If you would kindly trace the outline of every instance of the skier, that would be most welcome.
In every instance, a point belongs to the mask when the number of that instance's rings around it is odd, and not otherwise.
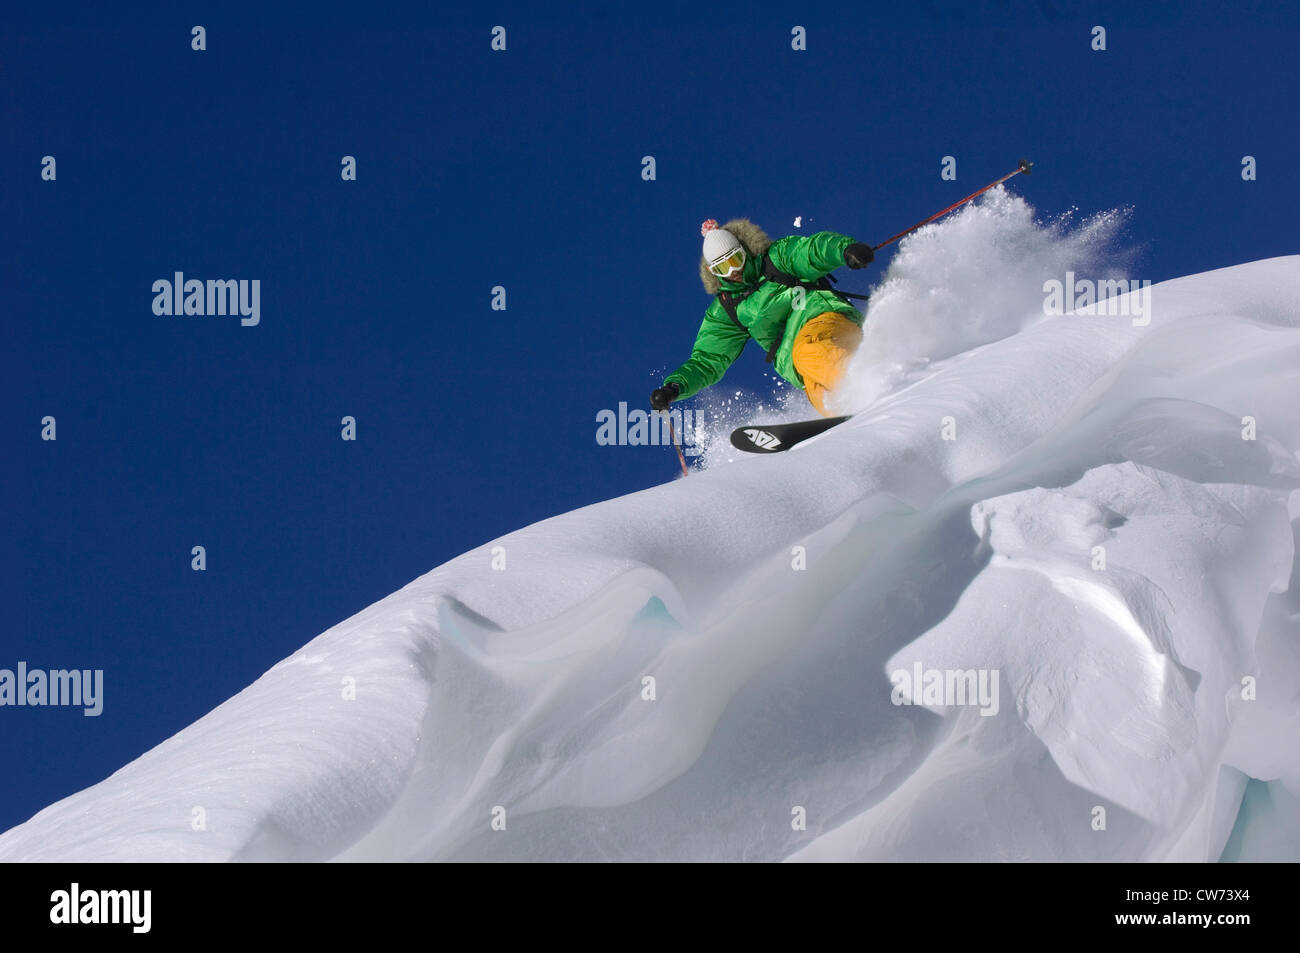
[[[704,242],[699,274],[707,292],[715,297],[705,313],[689,359],[652,392],[650,402],[654,410],[667,410],[672,401],[688,398],[721,379],[751,336],[764,348],[781,377],[805,391],[811,404],[823,417],[830,416],[824,402],[842,376],[862,337],[863,316],[846,298],[832,289],[826,275],[843,264],[855,270],[868,266],[875,256],[871,247],[846,235],[825,231],[805,236],[791,235],[773,242],[761,228],[744,218],[731,220],[720,228],[712,218],[701,225]]]

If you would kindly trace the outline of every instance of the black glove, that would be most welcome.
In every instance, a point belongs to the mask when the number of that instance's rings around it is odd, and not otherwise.
[[[680,393],[679,385],[675,382],[669,382],[664,386],[651,392],[650,405],[655,411],[664,411],[668,410],[670,403],[677,398]]]
[[[855,243],[846,247],[844,251],[844,258],[846,266],[852,269],[859,269],[867,267],[874,260],[874,252],[870,246],[862,243]]]

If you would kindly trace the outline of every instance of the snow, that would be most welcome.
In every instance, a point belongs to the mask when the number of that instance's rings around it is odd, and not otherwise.
[[[1253,262],[1153,285],[1148,325],[1096,305],[1063,315],[1044,315],[1042,282],[1071,270],[1095,278],[1120,274],[1112,247],[1122,214],[1040,225],[1023,202],[1002,192],[906,239],[873,299],[863,348],[840,400],[861,415],[786,455],[739,456],[723,444],[750,407],[709,397],[731,417],[718,422],[697,474],[531,525],[455,558],[322,634],[223,705],[95,786],[58,802],[0,837],[0,860],[1135,860],[1300,859],[1300,417],[1300,255]],[[996,709],[894,690],[898,672],[995,674]],[[765,421],[810,415],[794,401]]]

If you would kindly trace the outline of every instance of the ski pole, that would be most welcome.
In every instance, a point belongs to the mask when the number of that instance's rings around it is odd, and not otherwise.
[[[1032,163],[1025,159],[1021,159],[1017,169],[1007,174],[957,202],[877,245],[873,246],[873,251],[878,250],[892,243],[977,197],[1019,173],[1030,174],[1032,169]]]
[[[681,467],[684,476],[689,476],[689,472],[682,449],[677,440],[674,424],[669,411],[662,411],[668,422],[670,433],[670,437],[677,454]]]

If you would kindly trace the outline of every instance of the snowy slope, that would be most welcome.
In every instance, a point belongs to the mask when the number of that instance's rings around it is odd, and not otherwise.
[[[712,446],[703,473],[531,525],[460,556],[324,633],[222,706],[108,778],[0,836],[0,860],[526,859],[965,860],[1217,860],[1293,854],[1300,841],[1300,491],[1300,255],[1245,264],[1153,286],[1148,326],[1096,309],[1044,318],[1041,283],[1097,252],[1096,225],[1064,232],[1034,224],[1024,203],[1000,195],[908,240],[877,294],[849,398],[863,414],[792,454],[738,459]],[[923,668],[997,674],[996,713],[973,706],[901,704],[890,674]],[[1256,439],[1243,439],[1243,417],[1255,419]],[[1257,679],[1255,699],[1242,699],[1246,677]]]

